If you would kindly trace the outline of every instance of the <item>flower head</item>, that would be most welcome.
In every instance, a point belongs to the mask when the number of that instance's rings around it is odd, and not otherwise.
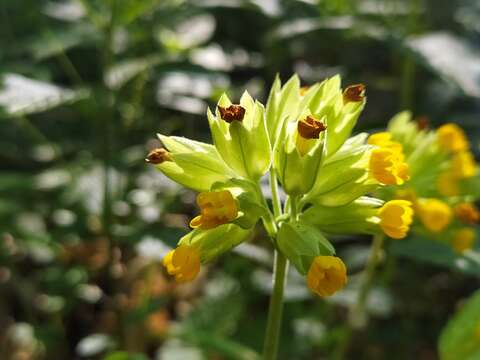
[[[459,204],[455,206],[454,211],[457,218],[462,222],[466,224],[474,224],[480,221],[480,213],[479,211],[474,204],[466,202]]]
[[[369,169],[372,176],[375,179],[379,182],[386,185],[401,185],[409,179],[408,164],[404,162],[402,157],[396,151],[386,148],[378,148],[373,150],[372,151],[369,163]]]
[[[238,206],[236,201],[230,192],[230,191],[225,190],[221,191],[203,192],[197,195],[197,203],[201,210],[201,214],[194,218],[190,223],[191,228],[211,229],[223,224],[233,221],[238,216]]]
[[[473,229],[469,228],[463,228],[459,230],[454,234],[454,235],[452,243],[452,246],[455,251],[456,252],[460,254],[472,248],[475,240],[475,232]]]
[[[453,123],[449,123],[444,125],[437,129],[437,138],[438,142],[442,148],[450,152],[464,151],[468,149],[469,145],[468,141],[463,130],[457,125]]]
[[[453,214],[452,210],[448,204],[440,200],[431,198],[433,199],[419,199],[417,208],[418,210],[418,215],[420,219],[423,224],[429,231],[434,232],[438,232],[442,231],[445,227],[449,225],[452,219]]]
[[[380,218],[380,226],[384,232],[386,234],[392,238],[397,239],[401,239],[406,236],[413,220],[413,215],[412,202],[405,200],[392,200],[385,203],[379,210],[378,215]]]
[[[178,283],[192,281],[197,276],[200,270],[200,255],[198,251],[195,247],[188,245],[180,245],[175,249],[170,251],[163,259],[163,264],[166,268],[168,273],[173,276],[175,276],[175,279]]]
[[[347,281],[346,266],[340,258],[333,256],[316,256],[313,261],[307,274],[307,284],[310,290],[322,297],[334,295],[332,294],[344,287]]]

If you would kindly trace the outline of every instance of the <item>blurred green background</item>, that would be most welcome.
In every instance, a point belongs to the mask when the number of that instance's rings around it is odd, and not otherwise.
[[[396,112],[409,108],[416,117],[427,117],[432,127],[454,121],[466,129],[478,159],[480,135],[480,2],[476,0],[107,0],[3,0],[0,9],[0,358],[8,360],[49,359],[97,359],[120,360],[171,359],[255,359],[262,346],[268,303],[272,260],[269,245],[260,231],[252,241],[208,266],[196,282],[178,288],[165,274],[160,263],[162,257],[188,229],[188,220],[195,211],[195,193],[181,188],[144,163],[145,153],[159,144],[154,135],[159,132],[210,141],[206,111],[224,91],[237,100],[245,88],[262,102],[277,72],[284,81],[296,71],[306,86],[340,72],[345,84],[364,83],[367,87],[368,103],[356,131],[381,130]],[[297,274],[289,274],[280,359],[438,359],[437,340],[449,318],[480,284],[480,261],[455,257],[437,246],[412,239],[388,250],[392,255],[383,264],[368,303],[372,318],[368,327],[349,338],[345,323],[346,309],[355,297],[355,279],[364,266],[370,241],[368,237],[336,238],[336,245],[349,266],[350,286],[326,302],[311,295]]]

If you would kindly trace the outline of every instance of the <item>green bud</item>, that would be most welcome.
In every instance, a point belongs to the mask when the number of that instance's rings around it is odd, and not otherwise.
[[[271,147],[265,122],[264,109],[263,105],[257,101],[254,101],[246,91],[242,96],[239,105],[233,105],[226,95],[222,95],[218,103],[215,115],[208,109],[208,117],[214,144],[222,158],[235,173],[242,177],[256,181],[268,171],[271,163]]]
[[[186,187],[199,191],[208,191],[215,182],[224,182],[234,176],[233,172],[225,163],[221,158],[214,146],[200,142],[181,137],[158,135],[167,150],[165,158],[158,161],[150,161],[147,157],[147,161],[154,163],[159,170],[172,180]]]
[[[301,221],[291,223],[282,223],[277,236],[277,245],[280,250],[294,265],[301,274],[306,275],[314,258],[320,255],[333,255],[335,250],[331,243],[324,237],[322,233],[315,228]]]
[[[202,263],[208,262],[238,245],[247,239],[252,232],[252,230],[246,230],[234,224],[225,224],[209,230],[195,229],[190,232],[181,238],[178,245],[192,245],[200,252],[200,258]]]
[[[333,208],[316,204],[312,206],[300,215],[300,219],[323,232],[335,234],[335,233],[350,234],[366,233],[369,234],[377,232],[379,229],[378,224],[379,220],[377,216],[378,208],[383,205],[383,201],[374,198],[366,197],[362,197],[346,205]]]

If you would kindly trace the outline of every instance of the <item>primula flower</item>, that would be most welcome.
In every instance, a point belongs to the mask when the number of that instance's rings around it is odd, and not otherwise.
[[[307,275],[307,284],[310,290],[322,297],[334,295],[332,294],[344,287],[347,281],[346,266],[340,258],[333,256],[318,256],[314,258]]]
[[[441,173],[438,177],[436,181],[436,187],[440,195],[448,197],[460,195],[459,179],[453,171],[448,170]]]
[[[453,212],[450,206],[446,203],[438,199],[430,198],[432,199],[420,199],[418,202],[417,209],[418,215],[420,219],[423,224],[429,231],[437,233],[441,231],[447,227],[450,223],[452,219]]]
[[[472,249],[475,239],[475,231],[470,228],[463,228],[456,231],[453,237],[452,246],[455,252],[461,254],[466,251]]]
[[[409,179],[408,164],[403,161],[402,157],[396,151],[386,148],[372,149],[369,165],[370,172],[373,178],[374,178],[381,183],[387,185],[401,185]]]
[[[220,225],[228,223],[236,219],[238,212],[238,206],[236,201],[230,192],[225,190],[226,191],[202,192],[197,197],[197,203],[201,210],[201,215],[198,216],[191,220],[190,225],[192,228],[211,229]]]
[[[457,177],[461,179],[469,178],[475,176],[476,170],[476,164],[473,155],[470,151],[460,151],[455,153],[452,160],[452,170]]]
[[[380,217],[380,226],[387,235],[394,239],[401,239],[405,237],[413,220],[413,215],[412,202],[405,200],[391,200],[383,205],[378,212],[378,216]]]
[[[370,135],[368,139],[368,144],[377,146],[384,149],[389,149],[398,154],[401,160],[405,159],[404,158],[403,151],[403,146],[398,142],[392,140],[392,134],[388,132],[381,132]]]
[[[200,270],[200,256],[198,250],[192,246],[186,245],[180,245],[175,249],[170,251],[163,259],[163,263],[169,274],[175,276],[175,279],[178,283],[192,281],[197,276]]]
[[[458,125],[451,123],[443,125],[437,129],[437,138],[439,143],[442,148],[448,151],[453,152],[465,151],[469,148],[469,144],[464,132]]]

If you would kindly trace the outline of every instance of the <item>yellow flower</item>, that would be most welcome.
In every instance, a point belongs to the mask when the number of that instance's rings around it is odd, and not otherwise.
[[[453,213],[449,205],[442,201],[437,199],[420,199],[417,206],[418,212],[419,217],[424,226],[429,230],[433,232],[439,232],[443,230],[451,222]]]
[[[454,251],[460,254],[467,250],[470,250],[473,246],[475,239],[475,232],[473,229],[469,228],[462,228],[455,233],[452,244]]]
[[[409,179],[408,164],[403,161],[402,157],[396,151],[386,148],[378,148],[373,150],[370,157],[369,166],[370,174],[379,182],[386,185],[401,185]]]
[[[384,233],[390,237],[396,239],[401,239],[406,236],[413,220],[413,216],[414,212],[412,208],[412,202],[405,200],[392,200],[385,203],[379,210],[378,215],[380,218],[380,226]]]
[[[402,144],[393,140],[391,133],[387,132],[381,132],[370,135],[367,142],[371,145],[375,145],[381,148],[389,149],[396,153],[401,159],[403,162],[404,157]]]
[[[452,171],[446,171],[441,173],[437,179],[437,189],[441,195],[449,197],[452,196],[456,196],[460,194],[459,180]]]
[[[195,218],[191,220],[190,225],[192,228],[211,229],[223,224],[233,221],[238,216],[238,209],[237,202],[229,191],[220,191],[216,192],[202,192],[197,197],[197,203],[201,210],[201,215],[196,216]]]
[[[334,295],[332,294],[344,287],[347,281],[346,266],[340,258],[332,256],[318,256],[314,258],[307,274],[307,284],[310,290],[322,297]]]
[[[163,259],[163,264],[166,268],[169,274],[175,276],[175,279],[178,283],[192,281],[197,276],[200,270],[200,255],[197,249],[189,245],[181,245],[169,252]]]
[[[464,132],[459,126],[453,123],[449,123],[444,125],[437,129],[437,140],[441,147],[450,152],[466,151],[469,147],[469,144]]]
[[[458,178],[467,178],[475,176],[476,170],[476,165],[475,160],[473,154],[469,151],[460,151],[455,154],[452,160],[452,170]]]
[[[468,224],[473,224],[477,223],[480,219],[480,213],[479,211],[474,204],[466,202],[459,204],[455,206],[454,211],[457,218],[462,222]]]

